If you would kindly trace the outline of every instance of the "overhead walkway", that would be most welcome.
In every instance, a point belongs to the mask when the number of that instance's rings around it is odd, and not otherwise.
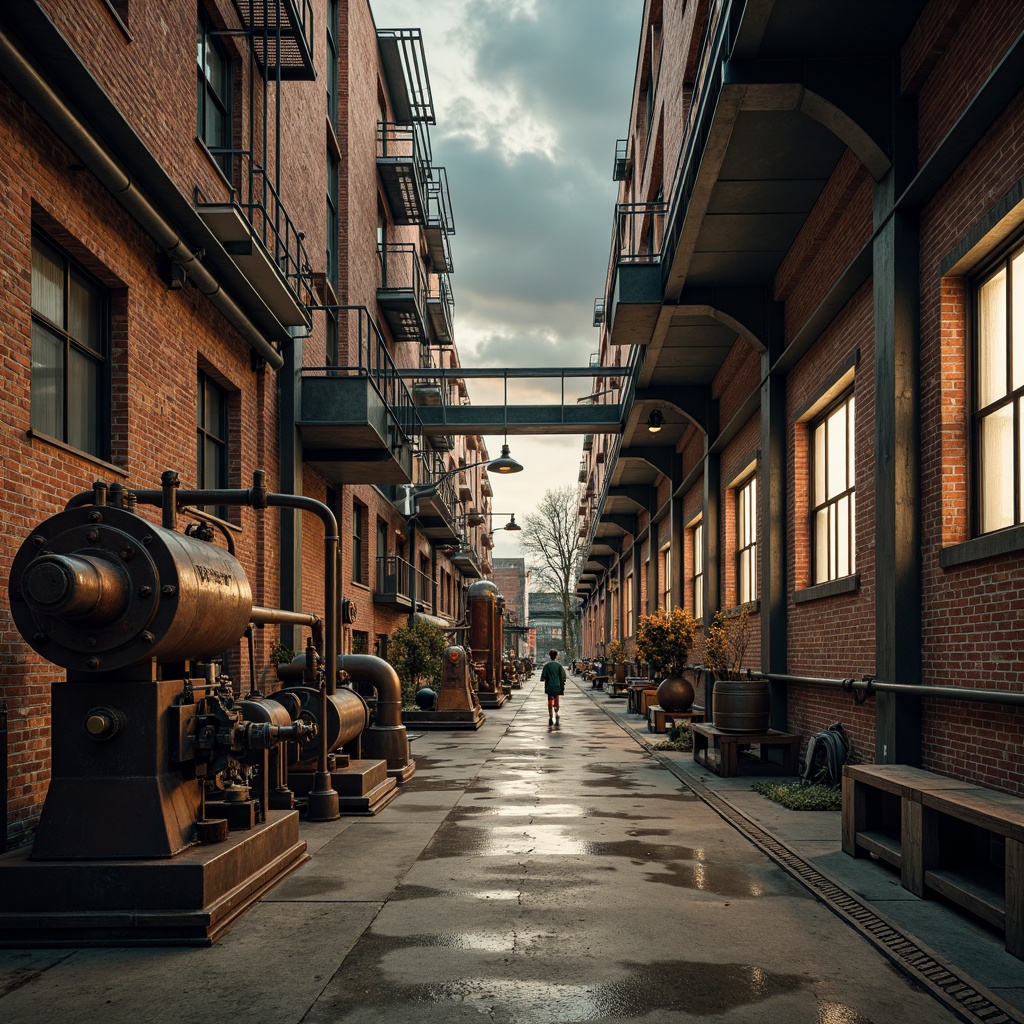
[[[436,388],[436,402],[417,401],[421,430],[426,436],[449,435],[505,434],[512,435],[621,433],[630,403],[631,369],[622,366],[593,367],[493,368],[471,369],[464,368],[400,370],[399,375],[416,382],[415,392],[423,396],[429,388]],[[444,386],[447,381],[469,379],[502,381],[504,392],[502,404],[463,404],[443,401],[450,389]],[[544,403],[517,403],[508,401],[509,381],[525,382],[533,395],[539,390],[552,393],[552,400]],[[612,385],[574,400],[566,397],[572,381],[579,378],[602,379]]]

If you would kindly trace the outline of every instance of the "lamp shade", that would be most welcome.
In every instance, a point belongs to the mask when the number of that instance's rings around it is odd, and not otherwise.
[[[501,474],[508,474],[522,472],[523,466],[510,456],[509,444],[503,444],[500,457],[487,463],[487,468]]]

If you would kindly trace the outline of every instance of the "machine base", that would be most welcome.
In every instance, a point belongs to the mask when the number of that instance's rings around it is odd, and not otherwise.
[[[480,708],[464,710],[419,711],[402,711],[403,722],[418,729],[433,730],[476,730],[487,720]]]
[[[339,794],[339,805],[342,816],[371,816],[376,814],[391,802],[399,793],[398,784],[394,777],[389,777],[386,760],[351,760],[347,768],[339,769],[331,773],[333,789]],[[293,769],[289,773],[289,784],[297,796],[304,797],[313,789],[315,773]]]
[[[305,841],[299,840],[297,811],[269,812],[268,821],[247,832],[232,832],[224,843],[193,847],[171,858],[131,860],[31,861],[29,846],[0,856],[0,947],[209,946],[219,938],[248,907],[309,859]]]
[[[479,692],[478,695],[482,708],[494,709],[502,707],[509,698],[504,692],[500,693],[495,693]]]

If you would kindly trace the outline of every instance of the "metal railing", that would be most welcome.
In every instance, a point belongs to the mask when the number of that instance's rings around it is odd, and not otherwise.
[[[430,179],[430,145],[429,136],[422,124],[405,125],[392,122],[377,121],[377,158],[405,162],[412,166],[418,204],[424,214],[429,209],[428,190]]]
[[[616,204],[613,248],[618,264],[644,264],[657,263],[661,261],[666,203],[660,202]]]
[[[451,208],[451,201],[446,167],[430,167],[428,180],[426,185],[427,199],[427,220],[429,225],[440,227],[446,234],[451,235],[455,233],[455,226]]]
[[[427,299],[428,303],[439,305],[442,311],[448,339],[452,337],[454,312],[454,298],[448,273],[441,273],[428,277],[428,288]]]
[[[622,181],[627,179],[629,174],[628,143],[628,139],[621,139],[616,141],[612,178],[613,181]]]
[[[368,309],[363,306],[332,306],[328,307],[312,307],[312,310],[330,310],[338,319],[339,352],[346,351],[348,363],[343,363],[339,354],[337,362],[321,367],[303,367],[302,376],[359,377],[368,379],[392,414],[402,435],[395,440],[406,444],[411,437],[422,435],[422,425],[407,383],[400,374],[381,332]]]
[[[420,258],[418,246],[412,243],[387,243],[377,247],[381,266],[381,291],[389,292],[411,292],[414,303],[422,319],[426,321],[426,304],[427,288],[426,277]]]
[[[455,483],[456,471],[446,469],[441,455],[435,451],[423,449],[415,454],[421,470],[417,475],[416,485],[435,485],[437,494],[454,522],[459,504],[456,493]]]
[[[605,298],[596,298],[594,302],[593,327],[600,327],[605,321]]]
[[[265,168],[254,162],[251,151],[211,147],[210,153],[224,163],[232,184],[229,201],[251,225],[254,238],[260,242],[270,262],[274,264],[298,302],[304,306],[312,306],[314,299],[311,266],[304,245],[305,234],[296,228]],[[224,206],[222,202],[207,202],[197,187],[193,196],[197,209],[212,206]]]

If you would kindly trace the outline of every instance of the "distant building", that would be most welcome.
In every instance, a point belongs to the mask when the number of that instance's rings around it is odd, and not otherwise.
[[[565,650],[565,624],[563,607],[561,598],[558,594],[545,592],[532,592],[529,596],[530,615],[528,623],[530,628],[535,631],[536,643],[535,656],[538,661],[545,660],[548,650],[555,649],[561,652]]]
[[[512,652],[521,657],[527,655],[527,625],[529,610],[528,593],[527,589],[529,577],[524,558],[506,558],[494,557],[493,562],[492,579],[498,589],[498,593],[505,598],[504,630],[505,634],[505,650]]]

